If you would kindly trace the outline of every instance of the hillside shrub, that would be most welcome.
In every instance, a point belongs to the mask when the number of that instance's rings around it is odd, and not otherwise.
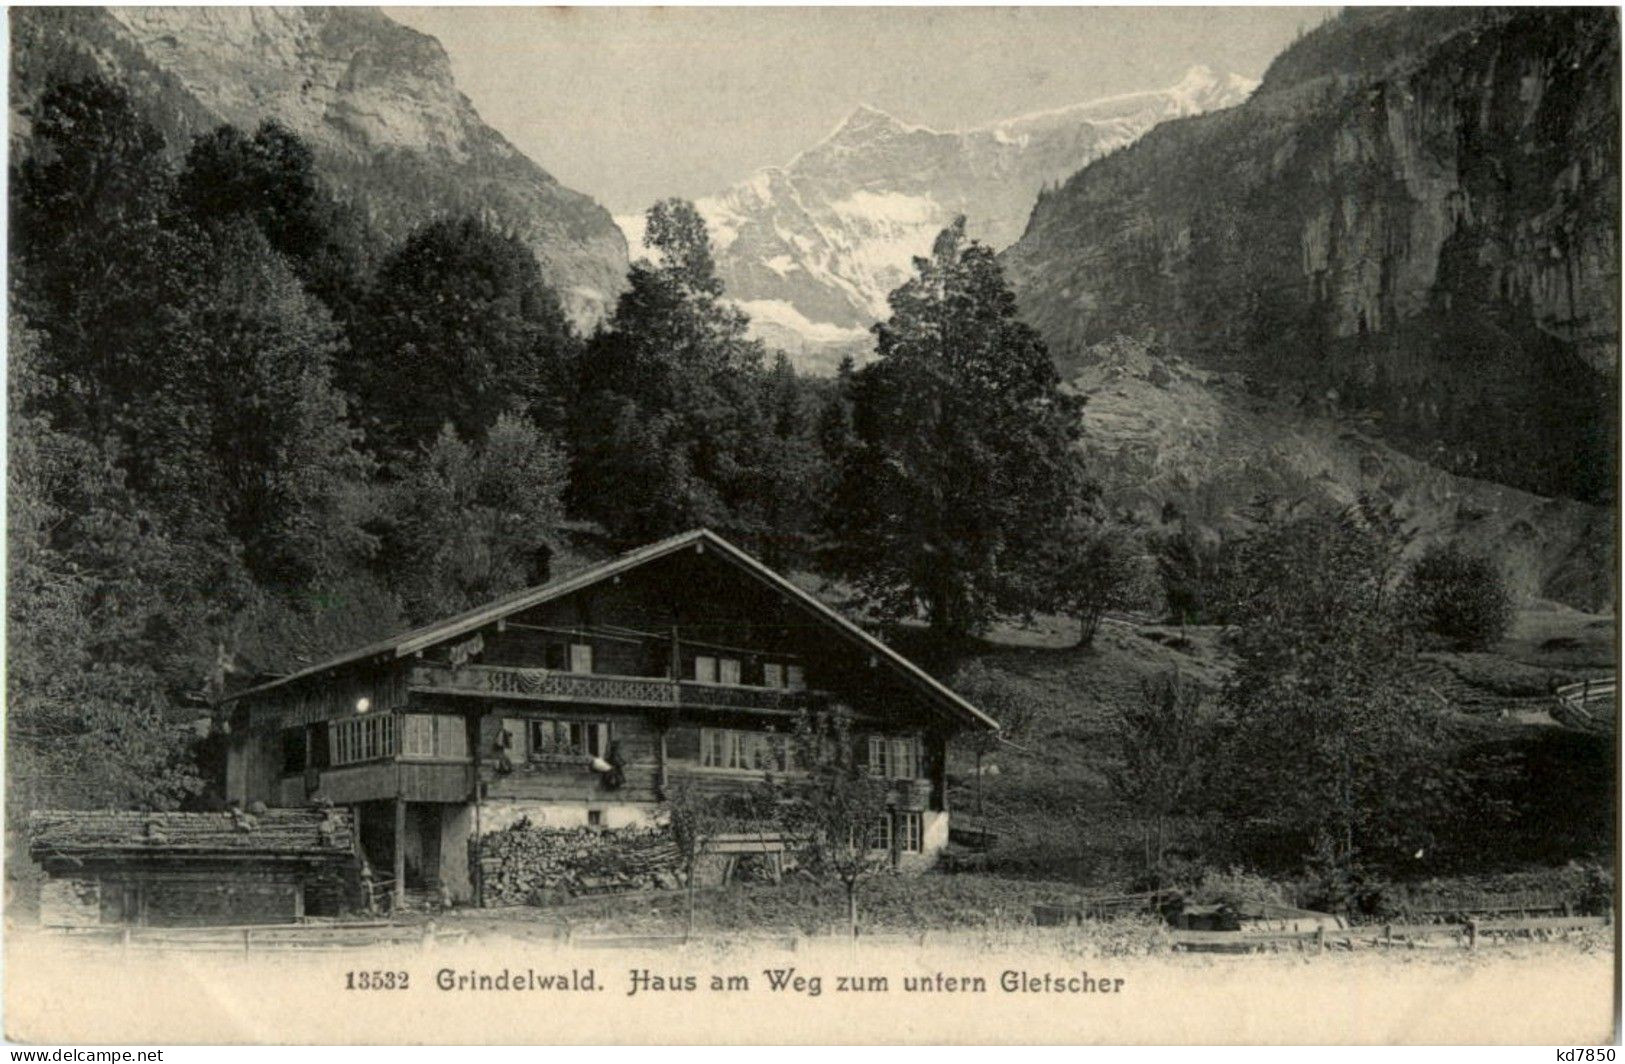
[[[1486,557],[1465,552],[1453,544],[1432,547],[1410,568],[1405,585],[1424,630],[1448,640],[1459,649],[1484,649],[1505,637],[1512,622],[1513,604],[1501,570]]]

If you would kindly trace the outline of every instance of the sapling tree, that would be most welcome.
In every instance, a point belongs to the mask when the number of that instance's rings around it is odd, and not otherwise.
[[[1113,791],[1136,811],[1141,822],[1147,870],[1160,878],[1168,819],[1192,791],[1198,782],[1205,732],[1201,711],[1202,693],[1199,687],[1183,679],[1176,670],[1143,679],[1140,700],[1118,708],[1114,731],[1120,759],[1106,774]]]
[[[680,779],[665,787],[662,798],[667,825],[684,871],[686,896],[686,918],[685,937],[692,937],[695,923],[696,872],[701,859],[708,852],[717,834],[725,828],[728,817],[725,810],[715,797],[701,792],[689,779]]]
[[[804,864],[815,873],[840,883],[844,892],[851,936],[858,935],[858,895],[863,881],[890,868],[890,849],[876,845],[884,818],[890,817],[890,798],[885,782],[870,775],[865,764],[860,763],[848,712],[838,709],[805,714],[798,720],[792,739],[796,765],[806,776],[783,804],[786,834],[802,843]]]

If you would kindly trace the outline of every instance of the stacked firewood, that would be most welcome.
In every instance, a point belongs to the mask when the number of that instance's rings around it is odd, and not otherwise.
[[[483,836],[474,846],[482,878],[485,905],[542,904],[567,896],[655,889],[676,889],[682,882],[678,853],[666,831],[651,829],[601,830],[544,828],[521,824]]]

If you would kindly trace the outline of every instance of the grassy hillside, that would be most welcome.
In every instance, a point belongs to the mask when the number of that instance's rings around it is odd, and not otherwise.
[[[1142,679],[1173,667],[1208,691],[1214,705],[1228,664],[1216,629],[1142,624],[1107,618],[1093,648],[1071,648],[1072,627],[1065,621],[1041,621],[1030,629],[1000,629],[971,657],[1034,709],[1034,718],[1015,743],[983,758],[979,805],[975,751],[956,748],[950,760],[950,806],[962,821],[981,823],[1000,834],[988,868],[997,875],[1083,883],[1099,889],[1127,888],[1143,868],[1142,838],[1133,817],[1112,795],[1105,773],[1117,757],[1113,731],[1114,710],[1140,698]],[[1499,765],[1500,775],[1478,791],[1479,804],[1504,815],[1467,815],[1435,852],[1418,859],[1413,878],[1510,871],[1606,858],[1612,847],[1612,741],[1558,727],[1546,711],[1551,683],[1613,672],[1614,620],[1556,605],[1524,609],[1509,637],[1487,654],[1426,654],[1421,666],[1458,723],[1458,755],[1481,769]],[[1191,844],[1195,831],[1186,830],[1171,849],[1178,856],[1213,861]]]

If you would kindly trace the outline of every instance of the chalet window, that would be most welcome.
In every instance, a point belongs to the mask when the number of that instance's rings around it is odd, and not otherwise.
[[[923,850],[923,815],[918,812],[906,812],[898,815],[897,822],[900,852],[917,853]]]
[[[434,722],[431,716],[420,714],[408,714],[403,717],[401,753],[408,757],[432,757],[434,753]]]
[[[869,848],[873,851],[891,851],[893,843],[892,820],[889,812],[881,815],[871,830],[869,841]]]
[[[868,769],[871,775],[887,778],[890,776],[889,767],[889,746],[885,737],[871,736],[868,741]]]
[[[737,759],[737,745],[734,741],[734,732],[718,729],[701,729],[701,762],[703,767],[718,768],[738,768]]]
[[[329,722],[331,763],[336,767],[394,756],[397,751],[397,719],[394,714],[382,714]]]
[[[734,658],[723,658],[707,655],[697,655],[694,660],[694,681],[703,683],[739,685],[742,681],[741,660]]]
[[[870,736],[868,743],[868,767],[871,775],[889,779],[916,779],[922,776],[922,747],[918,738],[890,738],[882,736]]]
[[[463,719],[457,715],[411,713],[402,716],[401,754],[406,757],[437,758],[464,758],[468,756],[467,737]]]
[[[465,758],[469,757],[468,731],[463,718],[455,715],[435,715],[436,741],[436,755],[440,757],[453,758]]]
[[[789,768],[793,762],[788,745],[782,737],[765,733],[724,729],[701,728],[701,767],[757,772],[774,771]]]
[[[803,667],[799,665],[789,665],[786,669],[786,686],[791,690],[799,691],[807,689]]]
[[[589,827],[600,829],[604,827],[604,815],[602,810],[593,809],[587,811],[587,823]]]
[[[784,665],[777,663],[763,663],[763,685],[772,688],[781,688],[785,686]]]
[[[528,722],[529,755],[565,754],[603,757],[608,753],[610,742],[610,726],[607,722],[573,720],[533,719]]]
[[[570,671],[576,673],[593,673],[593,648],[590,644],[572,643],[570,647]]]

